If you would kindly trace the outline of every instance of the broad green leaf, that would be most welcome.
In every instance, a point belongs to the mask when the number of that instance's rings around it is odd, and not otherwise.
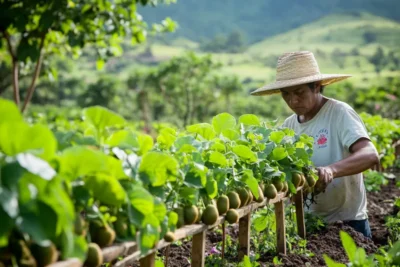
[[[261,232],[265,230],[267,228],[268,224],[268,216],[259,216],[261,217],[257,217],[254,221],[253,224],[257,232]]]
[[[359,249],[358,247],[354,255],[354,263],[357,264],[364,264],[367,259],[367,257],[364,249],[360,247]]]
[[[105,204],[117,206],[122,204],[125,200],[126,195],[124,190],[121,185],[116,178],[109,175],[99,173],[93,176],[89,176],[85,178],[85,186],[91,191],[94,198],[100,201]]]
[[[0,248],[6,247],[8,244],[9,235],[14,226],[14,220],[9,217],[4,210],[0,207],[0,220],[2,223],[2,227],[0,227]]]
[[[216,135],[213,126],[207,123],[201,123],[197,124],[191,125],[186,128],[189,133],[197,134],[203,137],[204,139],[209,140],[213,139]]]
[[[218,185],[216,180],[211,177],[210,176],[207,180],[206,189],[208,195],[210,199],[214,199],[217,196],[218,192]]]
[[[13,191],[14,190],[16,189],[20,179],[22,176],[26,171],[19,163],[14,161],[15,162],[11,162],[4,164],[1,167],[0,178],[2,187]]]
[[[228,164],[228,162],[225,156],[221,153],[216,151],[212,151],[209,156],[209,162],[217,164],[221,166],[222,167],[226,167]]]
[[[224,144],[217,142],[215,142],[215,144],[214,142],[210,148],[210,150],[218,151],[219,152],[224,153],[226,152],[226,148]]]
[[[84,115],[84,120],[87,121],[94,126],[97,130],[98,131],[103,131],[108,127],[121,126],[125,124],[126,122],[124,118],[118,114],[106,108],[99,106],[95,106],[84,109],[83,113]]]
[[[272,157],[270,157],[274,160],[279,161],[287,157],[288,155],[285,148],[283,147],[277,147],[275,148],[274,148],[272,152]]]
[[[86,240],[84,236],[78,236],[73,233],[73,229],[67,229],[60,235],[61,243],[61,251],[64,258],[77,258],[81,260],[81,261],[85,261],[88,247]]]
[[[17,160],[20,165],[20,166],[24,168],[31,173],[36,175],[46,180],[51,180],[56,174],[55,170],[45,161],[30,154],[26,153],[22,153],[17,155]]]
[[[138,137],[139,144],[139,148],[138,155],[143,155],[153,148],[154,143],[152,138],[150,135],[144,134],[139,134]]]
[[[165,267],[164,263],[162,263],[164,262],[160,260],[156,260],[155,263],[155,267]]]
[[[196,164],[196,162],[186,174],[184,183],[189,186],[191,187],[198,188],[203,188],[206,184],[207,177],[206,176],[208,169],[203,166],[204,165]]]
[[[347,233],[343,231],[340,231],[340,236],[342,243],[343,246],[350,261],[350,262],[354,262],[355,258],[355,254],[357,250],[357,247],[354,241],[351,236]]]
[[[131,189],[128,196],[133,207],[138,210],[138,211],[144,215],[148,214],[153,213],[154,209],[154,199],[153,197],[147,190],[140,186],[136,185],[133,185]]]
[[[216,133],[218,134],[222,133],[223,130],[230,129],[234,129],[236,126],[236,119],[231,115],[227,113],[222,113],[213,117],[212,122],[212,126],[213,126]]]
[[[3,151],[6,155],[13,156],[24,152],[28,152],[46,160],[53,158],[57,148],[57,142],[52,132],[46,127],[42,125],[38,125],[30,126],[23,122],[16,122],[14,123],[11,122],[0,124],[0,151]]]
[[[178,169],[179,165],[176,159],[170,155],[159,152],[147,152],[143,157],[139,168],[139,172],[147,178],[150,182],[152,186],[160,186],[164,185],[168,181],[175,181],[178,174]]]
[[[159,221],[163,221],[163,220],[167,213],[167,209],[164,203],[160,199],[156,198],[154,200],[154,212],[153,210],[154,215],[158,218]]]
[[[59,157],[60,165],[60,173],[70,178],[71,179],[75,179],[79,177],[97,173],[100,172],[107,172],[108,156],[98,150],[94,150],[87,147],[79,146],[76,146],[65,149]]]
[[[14,122],[12,123],[18,122],[22,122],[23,120],[22,116],[18,108],[14,102],[13,101],[0,98],[0,115],[1,113],[0,120],[0,124],[4,123],[5,122]]]
[[[185,153],[191,153],[197,151],[197,148],[195,147],[200,147],[201,145],[201,143],[192,136],[183,136],[178,138],[177,139],[174,145],[177,151]]]
[[[147,253],[147,251],[154,247],[155,244],[159,237],[158,228],[148,224],[139,232],[140,240],[140,245],[141,251],[143,254]]]
[[[256,162],[257,161],[257,157],[255,153],[248,147],[244,145],[237,145],[232,148],[232,149],[235,154],[242,158],[246,160],[248,160],[252,162]]]
[[[243,176],[243,180],[248,186],[255,197],[256,198],[260,197],[259,196],[258,188],[258,184],[257,180],[253,177],[253,174],[251,170],[245,170]]]
[[[173,211],[169,211],[168,214],[168,225],[171,229],[171,227],[175,227],[178,221],[178,214]]]
[[[15,218],[18,216],[19,210],[18,201],[18,197],[17,193],[9,190],[5,188],[0,187],[0,204],[2,207],[4,212],[11,218]]]
[[[252,267],[252,265],[250,259],[246,254],[243,259],[243,266],[246,267]]]
[[[323,254],[323,257],[328,267],[346,267],[346,265],[341,263],[337,263],[328,256],[325,254]]]
[[[222,130],[223,137],[224,136],[229,139],[233,141],[239,139],[240,137],[240,132],[238,130],[232,129],[226,129]]]
[[[119,179],[127,178],[128,177],[123,170],[122,161],[119,160],[111,156],[107,156],[107,173],[116,178]]]
[[[179,194],[182,198],[187,200],[192,203],[196,203],[198,199],[198,196],[199,190],[195,188],[187,187],[181,187]]]
[[[285,133],[281,131],[274,131],[276,132],[272,132],[269,137],[270,140],[277,144],[280,144],[285,136]]]
[[[170,128],[163,128],[160,132],[159,136],[157,138],[157,142],[163,146],[167,149],[168,149],[172,146],[176,139],[176,132],[174,129]]]
[[[245,114],[239,117],[239,123],[241,123],[245,125],[258,126],[262,125],[259,119],[256,115],[252,114]]]
[[[106,140],[105,144],[106,144],[112,147],[119,147],[123,149],[126,148],[135,149],[139,148],[139,144],[138,137],[134,134],[131,132],[127,130],[121,130],[115,132]]]

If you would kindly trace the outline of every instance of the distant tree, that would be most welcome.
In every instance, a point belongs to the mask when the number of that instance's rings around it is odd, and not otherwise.
[[[204,41],[201,43],[200,48],[201,50],[211,52],[225,52],[236,53],[243,52],[246,48],[246,43],[245,38],[243,32],[238,30],[236,30],[225,36],[226,35],[220,34],[216,35],[213,39]]]
[[[225,98],[225,102],[226,106],[225,108],[227,112],[231,112],[231,95],[238,92],[242,91],[243,88],[239,78],[236,76],[216,76],[214,82],[215,82],[215,86],[221,93]]]
[[[118,92],[121,88],[121,84],[119,83],[118,79],[113,76],[109,75],[102,75],[97,81],[96,83],[89,85],[89,88],[83,94],[79,96],[78,103],[79,101],[80,106],[85,107],[89,106],[98,105],[106,107],[110,107],[111,104],[115,98],[118,94]]]
[[[387,63],[387,59],[386,58],[383,50],[381,46],[378,46],[375,52],[372,56],[368,58],[369,62],[374,65],[376,73],[379,75],[379,74],[383,68],[384,68]]]
[[[378,39],[377,38],[376,34],[372,32],[367,30],[363,35],[363,39],[365,44],[369,44],[374,42]]]
[[[227,36],[226,45],[228,49],[228,51],[233,53],[237,53],[241,52],[245,50],[245,38],[243,32],[239,31],[240,30],[236,30],[232,32]]]
[[[53,54],[71,54],[78,56],[82,48],[90,44],[97,54],[99,69],[103,66],[107,57],[121,55],[122,51],[120,44],[123,38],[131,35],[133,43],[143,42],[146,38],[146,25],[137,11],[137,5],[156,4],[157,1],[149,0],[134,1],[130,0],[109,1],[87,0],[76,0],[72,1],[66,0],[0,0],[0,32],[1,42],[0,50],[6,51],[10,58],[14,99],[17,105],[20,105],[19,75],[21,65],[30,66],[32,78],[21,110],[25,110],[32,97],[41,69],[44,57]],[[174,31],[176,24],[168,18],[161,24],[153,24],[153,32]],[[162,2],[171,2],[166,0]]]
[[[359,56],[360,54],[360,52],[358,48],[355,47],[351,50],[350,55],[355,56]]]
[[[331,58],[335,64],[337,64],[342,70],[344,67],[345,59],[347,55],[346,53],[342,52],[339,48],[335,48],[331,55]]]

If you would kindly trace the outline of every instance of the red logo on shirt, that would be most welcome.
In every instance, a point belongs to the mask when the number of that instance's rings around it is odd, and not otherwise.
[[[321,134],[317,141],[318,146],[319,145],[324,145],[327,141],[327,137],[326,139],[325,135]]]
[[[316,134],[314,138],[315,142],[315,147],[320,148],[324,148],[328,146],[328,140],[329,136],[328,131],[327,129],[323,129],[319,130],[317,134]]]

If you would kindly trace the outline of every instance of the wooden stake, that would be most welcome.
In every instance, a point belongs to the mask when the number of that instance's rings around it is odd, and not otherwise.
[[[303,196],[303,194],[302,190],[300,190],[296,193],[295,198],[296,216],[298,233],[301,238],[305,239],[306,237],[306,232],[304,216]]]
[[[168,265],[169,256],[170,252],[170,245],[168,245],[165,251],[165,258],[164,263],[165,267],[169,266]]]
[[[282,200],[276,203],[275,204],[275,209],[276,225],[277,245],[277,252],[286,255],[286,246],[285,225],[285,221],[284,204]]]
[[[225,221],[222,225],[221,223],[222,231],[222,261],[224,265],[225,253],[225,246],[226,232]]]
[[[141,259],[140,260],[140,266],[143,267],[154,267],[155,265],[155,257],[156,253],[154,252]]]
[[[239,260],[243,259],[245,255],[249,255],[250,251],[250,219],[251,213],[247,213],[244,217],[240,218],[239,223]]]
[[[203,231],[199,233],[194,235],[192,241],[192,256],[191,254],[192,260],[192,267],[204,267],[205,261],[205,243],[206,231]]]

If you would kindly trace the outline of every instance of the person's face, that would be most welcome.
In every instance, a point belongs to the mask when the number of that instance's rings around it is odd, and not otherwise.
[[[318,88],[318,83],[315,90],[311,90],[307,84],[302,84],[304,85],[299,85],[285,88],[281,89],[282,96],[287,104],[298,116],[307,114],[314,108],[317,103],[319,90]]]

